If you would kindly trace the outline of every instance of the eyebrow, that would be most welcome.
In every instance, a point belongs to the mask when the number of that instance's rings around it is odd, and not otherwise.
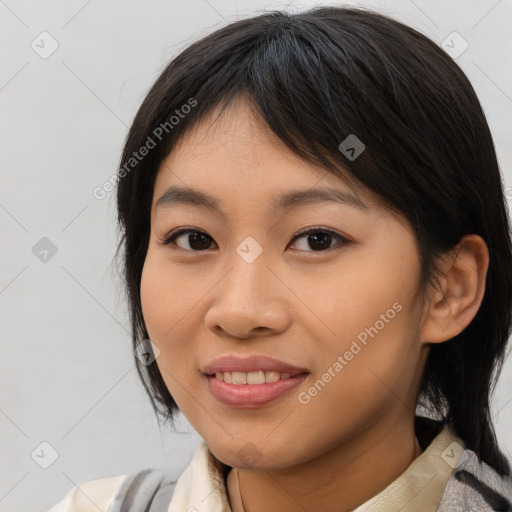
[[[299,205],[314,204],[318,204],[324,202],[332,202],[344,204],[363,211],[367,211],[372,208],[364,202],[358,197],[348,192],[333,188],[325,187],[311,189],[290,191],[278,197],[273,201],[272,206],[276,210],[281,210],[291,208]],[[192,188],[177,186],[175,185],[168,188],[156,203],[155,209],[175,206],[176,205],[193,205],[210,209],[216,212],[225,219],[227,216],[221,207],[219,199],[207,193]]]

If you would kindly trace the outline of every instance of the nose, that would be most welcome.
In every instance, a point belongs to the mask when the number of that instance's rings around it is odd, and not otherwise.
[[[213,291],[215,295],[210,307],[205,316],[205,324],[208,329],[218,336],[246,339],[262,336],[275,335],[284,331],[288,328],[291,322],[291,306],[290,302],[292,294],[279,277],[279,270],[266,259],[263,252],[258,258],[251,263],[246,262],[237,252],[228,260],[228,271]]]

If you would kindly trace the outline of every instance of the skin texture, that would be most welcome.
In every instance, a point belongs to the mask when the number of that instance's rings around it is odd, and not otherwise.
[[[477,312],[484,294],[488,259],[487,245],[476,235],[467,235],[443,263],[442,289],[432,291],[423,303],[418,291],[420,265],[414,235],[406,220],[383,209],[377,196],[364,189],[355,190],[336,177],[294,155],[257,119],[244,101],[236,101],[216,122],[213,117],[203,121],[179,143],[162,163],[154,186],[150,240],[141,281],[141,300],[148,333],[161,352],[156,361],[166,384],[181,410],[219,460],[238,469],[245,512],[313,510],[334,511],[351,510],[382,490],[405,470],[421,452],[415,436],[413,423],[419,385],[430,344],[444,341],[464,330]],[[200,369],[215,358],[227,354],[272,356],[311,372],[300,386],[271,405],[248,409],[233,408],[218,401],[209,390],[208,383]],[[371,207],[366,212],[340,203],[308,204],[277,212],[270,207],[274,197],[292,190],[314,188],[327,185],[357,195]],[[364,329],[372,327],[396,302],[402,307],[361,349],[306,405],[298,399],[346,352]],[[182,205],[155,208],[156,202],[170,185],[190,186],[219,198],[225,218],[205,207]],[[317,226],[338,233],[349,241],[328,238],[323,251],[305,235],[292,241],[299,230]],[[264,251],[249,264],[235,250],[248,235],[254,238]],[[170,245],[159,244],[180,226],[209,235],[191,248],[187,232]],[[228,489],[233,512],[239,512],[238,482],[230,471]],[[252,451],[252,462],[238,456],[241,449]]]

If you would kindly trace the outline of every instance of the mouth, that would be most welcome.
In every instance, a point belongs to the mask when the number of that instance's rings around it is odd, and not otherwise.
[[[302,372],[293,374],[289,373],[282,373],[275,371],[267,371],[259,370],[250,372],[232,371],[218,372],[206,375],[209,377],[214,377],[221,382],[236,385],[255,385],[266,384],[289,379],[309,372]]]
[[[201,369],[207,382],[208,388],[213,396],[219,401],[232,407],[245,408],[252,408],[259,407],[273,403],[288,394],[311,374],[307,369],[298,367],[283,361],[263,355],[254,355],[247,357],[241,357],[234,355],[227,355],[214,360]]]
[[[215,359],[200,370],[206,375],[223,374],[258,374],[261,372],[277,373],[286,377],[287,373],[292,376],[309,371],[305,368],[301,368],[280,360],[263,355],[254,355],[247,357],[242,357],[235,355],[228,355]],[[251,375],[250,380],[257,378],[261,379],[261,375]],[[275,375],[268,377],[274,379]]]
[[[309,372],[303,372],[293,375],[275,372],[259,372],[220,372],[210,375],[205,375],[210,392],[220,402],[231,407],[248,409],[262,407],[274,403],[288,394],[308,377]]]

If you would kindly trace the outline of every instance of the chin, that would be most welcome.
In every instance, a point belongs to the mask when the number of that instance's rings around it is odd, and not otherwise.
[[[263,439],[259,441],[251,441],[249,438],[236,440],[231,438],[224,442],[215,442],[211,443],[206,440],[208,447],[215,457],[223,463],[231,467],[248,470],[253,469],[263,470],[280,469],[286,468],[301,462],[301,460],[297,460],[297,454],[289,451],[281,443],[274,446],[268,443],[268,439]]]

